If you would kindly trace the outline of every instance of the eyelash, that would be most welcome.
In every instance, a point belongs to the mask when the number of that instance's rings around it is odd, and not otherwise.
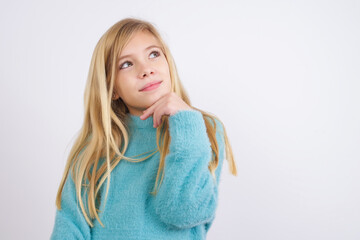
[[[124,68],[121,67],[126,63],[128,63],[133,64],[131,62],[127,61],[123,62],[125,63],[120,64],[120,71],[122,69],[126,69]],[[158,51],[152,51],[150,54],[150,55],[154,53],[158,54],[157,55],[155,58],[160,56],[160,52]]]

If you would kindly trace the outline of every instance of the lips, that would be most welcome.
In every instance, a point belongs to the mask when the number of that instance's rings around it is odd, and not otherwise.
[[[162,82],[163,81],[154,81],[152,82],[151,82],[147,84],[142,88],[138,91],[142,91],[147,88],[151,86]]]

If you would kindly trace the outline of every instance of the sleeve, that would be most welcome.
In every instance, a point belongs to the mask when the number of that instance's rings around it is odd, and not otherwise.
[[[67,239],[68,240],[83,240],[91,238],[90,227],[86,221],[77,203],[76,197],[75,186],[73,181],[71,177],[71,172],[69,172],[68,176],[63,189],[61,201],[61,210],[56,210],[55,222],[53,230],[50,239],[53,240]]]
[[[169,117],[169,128],[171,140],[168,154],[165,161],[165,173],[163,181],[155,198],[155,207],[156,212],[162,221],[171,227],[180,228],[191,228],[197,225],[205,224],[208,229],[214,218],[218,200],[218,187],[220,175],[224,158],[224,142],[221,125],[216,119],[216,134],[219,150],[219,163],[215,172],[216,182],[208,169],[208,165],[212,157],[212,152],[210,142],[207,135],[205,123],[201,112],[194,110],[183,110]]]

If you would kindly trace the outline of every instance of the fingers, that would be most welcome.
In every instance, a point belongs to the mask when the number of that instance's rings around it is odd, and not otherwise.
[[[164,107],[164,103],[161,103],[154,109],[153,114],[153,119],[154,125],[152,125],[156,128],[160,125],[162,116],[167,113],[166,112]]]
[[[143,110],[143,114],[140,117],[140,119],[144,120],[146,119],[153,114],[156,108],[166,99],[167,95],[165,95],[162,97],[154,103],[148,108],[144,111]]]
[[[157,127],[157,123],[158,119],[157,121],[158,115],[158,111],[154,110],[153,115],[153,127],[156,128]]]
[[[140,119],[144,120],[148,118],[149,115],[148,115],[145,113],[146,111],[147,110],[143,111],[143,113],[140,117]]]
[[[156,102],[148,108],[142,112],[144,113],[139,117],[143,120],[147,119],[151,114],[153,114],[154,111],[156,106],[159,104],[159,101]]]
[[[176,113],[177,111],[187,109],[191,109],[181,98],[174,93],[170,93],[165,95],[158,100],[152,105],[144,111],[143,112],[143,113],[140,117],[140,119],[144,120],[148,118],[148,117],[152,115],[153,117],[153,127],[158,127],[161,123],[163,114],[164,115],[170,115],[170,116]]]
[[[143,111],[143,115],[140,116],[141,119],[144,120],[151,116],[152,114],[154,119],[155,119],[154,112],[155,114],[155,110],[156,108],[152,106],[152,108],[150,109],[145,109],[147,110]]]
[[[144,109],[142,116],[141,114],[140,119],[144,120],[148,118],[150,116],[147,111],[148,110],[150,109],[146,109],[145,111]]]

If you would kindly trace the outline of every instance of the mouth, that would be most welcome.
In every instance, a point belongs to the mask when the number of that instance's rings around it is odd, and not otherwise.
[[[152,82],[151,82],[147,84],[141,89],[138,91],[147,91],[155,89],[163,82],[161,81],[154,81]]]

